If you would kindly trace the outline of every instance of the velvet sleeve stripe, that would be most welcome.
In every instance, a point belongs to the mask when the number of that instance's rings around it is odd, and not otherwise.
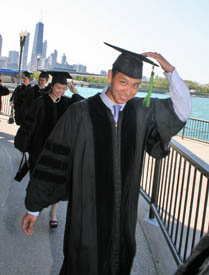
[[[66,180],[66,179],[65,175],[59,175],[56,173],[52,173],[50,172],[37,169],[34,172],[34,178],[41,180],[42,180],[49,183],[64,184]]]
[[[40,164],[47,167],[48,165],[50,168],[51,169],[56,169],[61,171],[64,170],[64,172],[67,168],[68,167],[68,163],[51,157],[44,155],[42,155],[39,161],[39,165]]]
[[[67,156],[69,155],[71,150],[69,149],[71,148],[62,144],[60,144],[53,142],[50,140],[49,139],[45,146],[45,148],[49,151],[53,152],[55,154]]]

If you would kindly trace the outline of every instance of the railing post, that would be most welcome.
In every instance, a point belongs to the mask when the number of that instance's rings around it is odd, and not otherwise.
[[[160,160],[156,159],[155,162],[154,175],[153,180],[153,184],[151,198],[151,205],[157,203],[158,190],[160,181],[161,172],[161,168],[162,160]],[[149,215],[149,219],[153,219],[155,217],[154,212],[152,209],[152,207],[150,207]]]
[[[182,130],[182,140],[184,137],[185,125]]]

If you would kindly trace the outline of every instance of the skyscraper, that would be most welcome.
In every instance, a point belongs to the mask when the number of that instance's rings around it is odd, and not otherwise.
[[[42,58],[46,58],[47,48],[47,41],[46,39],[43,43],[42,54]]]
[[[50,68],[56,67],[57,61],[57,50],[54,50],[54,54],[53,52],[49,57],[49,64]]]
[[[31,59],[31,70],[36,70],[37,68],[37,56],[40,60],[40,57],[42,57],[43,39],[43,34],[44,26],[42,22],[38,22],[36,25],[36,27],[35,32],[33,45]]]
[[[1,34],[0,35],[0,57],[2,53],[2,44],[3,40]]]
[[[67,60],[66,55],[64,53],[61,59],[61,64],[66,64]]]
[[[28,49],[29,43],[30,33],[27,33],[27,34],[23,50],[23,55],[22,64],[22,68],[23,70],[27,70],[27,63],[28,53]]]
[[[19,52],[17,51],[9,51],[8,64],[8,68],[11,69],[16,69],[18,68],[19,56]]]

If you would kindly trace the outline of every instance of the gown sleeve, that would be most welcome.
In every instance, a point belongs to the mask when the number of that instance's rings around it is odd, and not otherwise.
[[[0,96],[4,96],[9,94],[10,92],[8,88],[4,86],[0,86]]]
[[[76,119],[77,115],[74,112],[74,106],[70,107],[59,120],[49,137],[45,144],[44,148],[38,159],[37,164],[31,176],[31,178],[27,188],[27,192],[26,196],[25,203],[27,210],[34,212],[39,211],[46,207],[59,201],[67,198],[69,193],[72,174],[71,172],[72,168],[72,157],[73,145],[76,134]]]
[[[166,99],[156,99],[152,100],[152,118],[149,124],[149,128],[147,136],[146,145],[146,151],[153,157],[159,159],[164,157],[169,154],[169,143],[172,137],[176,135],[184,126],[185,122],[181,121],[178,117],[174,110],[172,102],[170,98]]]
[[[40,122],[41,121],[41,117],[43,117],[43,110],[41,102],[41,100],[35,100],[30,109],[30,112],[28,112],[22,124],[18,130],[16,135],[14,139],[14,143],[15,147],[16,148],[22,152],[29,152],[30,154],[30,150],[32,138],[37,126]]]
[[[10,98],[10,103],[14,103],[14,99],[16,88],[12,93],[11,97]]]

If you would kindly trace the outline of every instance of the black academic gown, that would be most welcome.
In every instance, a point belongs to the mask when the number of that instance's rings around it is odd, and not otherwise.
[[[104,104],[99,95],[93,97],[75,104],[67,110],[58,123],[47,141],[38,161],[27,189],[26,208],[31,211],[39,211],[51,204],[57,202],[68,194],[69,202],[67,212],[64,246],[64,262],[60,274],[69,275],[129,275],[136,250],[135,233],[137,214],[137,207],[144,151],[157,158],[162,158],[169,153],[168,144],[172,136],[176,134],[185,125],[175,114],[172,103],[170,99],[151,99],[151,107],[142,107],[142,99],[134,98],[127,103],[124,109],[120,114],[118,123],[116,128],[111,112]]]
[[[13,93],[13,94],[10,100],[14,103],[15,116],[14,116],[16,124],[19,125],[21,125],[23,121],[24,116],[24,112],[23,103],[25,99],[25,95],[24,90],[32,86],[30,84],[26,86],[24,84],[20,84],[22,85],[17,86]]]
[[[8,88],[4,86],[0,85],[0,112],[1,110],[2,101],[1,103],[1,97],[9,94],[10,92]]]
[[[51,90],[51,86],[50,84],[44,88],[40,89],[40,88],[37,84],[24,90],[24,100],[22,104],[23,119],[23,121],[27,113],[30,109],[34,101],[40,96],[49,94],[49,93]]]
[[[35,167],[36,161],[43,147],[46,140],[59,119],[69,106],[73,103],[79,100],[84,99],[79,95],[73,95],[71,98],[64,96],[61,97],[59,102],[54,103],[48,94],[44,96],[40,96],[34,101],[25,118],[21,126],[18,130],[14,140],[15,147],[22,152],[29,152],[29,165],[31,173],[34,167]]]

